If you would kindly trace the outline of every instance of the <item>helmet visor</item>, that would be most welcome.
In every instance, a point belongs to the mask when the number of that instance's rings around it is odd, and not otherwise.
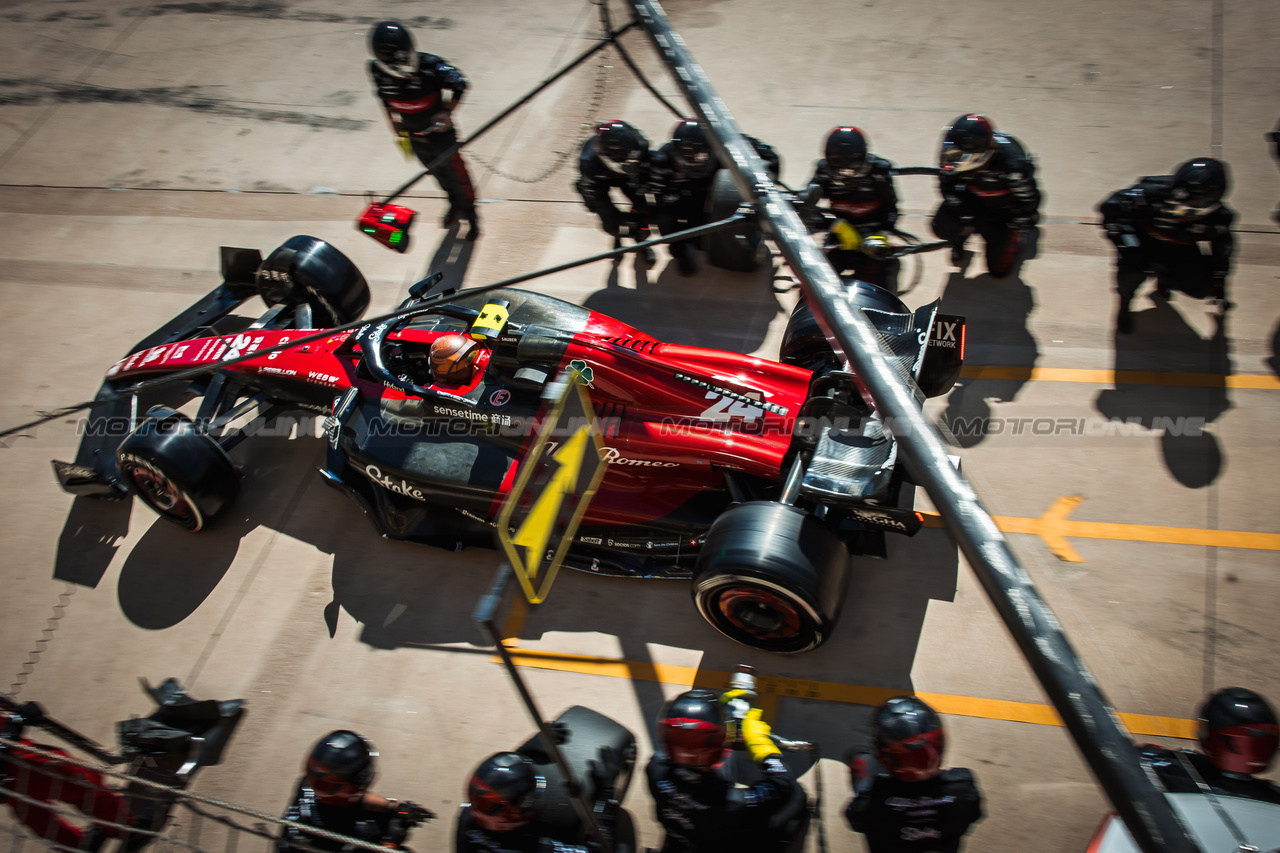
[[[944,143],[940,155],[940,167],[943,172],[964,172],[976,169],[985,164],[991,155],[991,151],[967,151],[954,144]]]
[[[882,764],[895,778],[905,781],[920,781],[934,777],[940,771],[944,739],[942,730],[933,730],[879,748],[878,756]]]
[[[375,50],[375,64],[384,72],[394,77],[401,78],[407,78],[418,72],[420,65],[420,58],[416,50],[387,47],[380,47]]]
[[[1280,742],[1280,728],[1275,725],[1257,724],[1227,727],[1211,733],[1204,747],[1215,764],[1226,771],[1249,774],[1262,772],[1269,766]]]
[[[1201,206],[1197,206],[1183,202],[1169,201],[1165,206],[1167,214],[1172,218],[1184,220],[1192,220],[1202,218],[1212,213],[1222,205],[1218,202],[1214,202]]]
[[[611,152],[601,149],[599,156],[602,163],[609,169],[615,173],[629,177],[635,177],[639,171],[641,153],[639,149],[633,149],[626,152]]]
[[[675,159],[677,163],[685,172],[698,177],[705,176],[711,172],[714,162],[710,150],[700,149],[684,150],[677,149],[675,153]]]
[[[848,180],[865,176],[871,172],[870,162],[866,156],[857,156],[850,154],[842,154],[828,157],[827,162],[832,175],[838,180]]]
[[[725,731],[723,727],[708,721],[685,718],[667,718],[662,724],[664,742],[671,761],[677,765],[699,768],[709,768],[718,762],[724,749]]]
[[[355,783],[336,774],[325,771],[320,768],[310,767],[306,775],[305,785],[313,790],[318,801],[325,804],[340,805],[350,804],[360,799],[363,794],[362,788]]]
[[[537,785],[535,789],[524,796],[517,802],[512,802],[491,788],[479,779],[473,778],[470,793],[472,818],[483,828],[492,832],[507,832],[525,827],[534,820],[539,812],[545,788],[545,779],[537,776]]]

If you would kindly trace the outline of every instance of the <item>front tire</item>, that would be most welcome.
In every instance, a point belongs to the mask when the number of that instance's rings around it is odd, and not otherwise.
[[[762,650],[793,654],[815,649],[828,639],[834,628],[846,592],[850,558],[844,544],[826,527],[801,508],[773,502],[749,502],[729,509],[711,526],[691,583],[692,598],[702,616],[719,632],[740,643]]]
[[[269,307],[282,303],[294,305],[305,303],[311,307],[313,320],[318,329],[348,324],[360,319],[370,302],[370,291],[363,276],[352,262],[337,248],[317,238],[301,235],[291,238],[271,253],[260,265],[256,278],[261,297]]]
[[[190,419],[170,409],[154,409],[121,443],[116,454],[117,465],[122,475],[139,498],[166,520],[192,532],[200,531],[222,513],[238,497],[240,482],[238,471],[221,446],[210,436],[200,431]]]

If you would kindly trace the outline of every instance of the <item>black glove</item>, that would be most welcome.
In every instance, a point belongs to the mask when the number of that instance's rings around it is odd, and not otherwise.
[[[1039,219],[1038,212],[1033,212],[1016,215],[1012,218],[1011,223],[1015,228],[1026,229],[1033,227],[1038,223]]]
[[[1132,226],[1120,223],[1108,223],[1103,226],[1108,238],[1119,248],[1136,248],[1139,244],[1136,229]]]
[[[430,810],[420,805],[410,801],[402,801],[397,805],[396,815],[404,824],[410,827],[415,827],[428,820],[436,819],[436,814]]]

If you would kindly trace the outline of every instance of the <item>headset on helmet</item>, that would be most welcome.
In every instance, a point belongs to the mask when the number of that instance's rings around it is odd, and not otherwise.
[[[468,786],[471,818],[484,829],[493,832],[505,832],[523,828],[535,820],[541,808],[546,785],[545,779],[537,774],[535,766],[528,757],[512,752],[502,752],[489,757],[474,772]]]
[[[717,161],[704,131],[695,118],[685,118],[674,130],[672,136],[673,159],[683,172],[694,178],[701,178],[709,175],[716,169]]]
[[[420,59],[411,34],[401,23],[394,21],[382,21],[375,24],[370,33],[370,51],[375,60],[375,64],[385,73],[398,78],[408,78],[418,71]]]
[[[648,152],[648,142],[638,130],[626,122],[615,120],[605,122],[598,126],[595,137],[595,150],[600,159],[610,170],[633,178],[638,174],[643,156]]]
[[[1280,729],[1275,712],[1263,697],[1249,689],[1233,687],[1219,690],[1209,696],[1199,711],[1199,741],[1206,755],[1214,765],[1227,772],[1254,774],[1265,771],[1273,759],[1280,741]]]
[[[964,172],[979,169],[990,160],[996,148],[994,127],[988,119],[978,114],[967,114],[955,120],[944,132],[940,155],[940,167],[943,172]]]
[[[1171,216],[1181,219],[1197,219],[1208,215],[1218,208],[1229,184],[1225,163],[1212,158],[1196,158],[1182,164],[1175,173],[1166,208]]]
[[[357,802],[367,790],[375,775],[375,761],[379,753],[369,740],[350,730],[338,730],[328,734],[315,745],[305,764],[305,785],[313,790],[320,802],[330,804],[347,804]]]
[[[838,183],[851,179],[867,175],[870,171],[870,163],[868,159],[868,144],[864,133],[859,128],[848,126],[834,128],[827,136],[824,146],[824,154],[828,170]]]
[[[673,764],[698,769],[707,769],[720,762],[727,735],[724,709],[716,694],[707,690],[695,689],[677,696],[667,704],[658,720],[658,740]]]
[[[920,781],[935,777],[940,770],[943,752],[945,748],[945,732],[941,721],[936,712],[920,699],[909,695],[890,699],[878,707],[872,717],[869,733],[875,747],[878,760],[893,777],[905,781]]]

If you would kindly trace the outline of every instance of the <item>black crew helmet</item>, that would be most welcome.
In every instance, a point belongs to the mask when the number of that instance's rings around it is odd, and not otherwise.
[[[679,695],[666,704],[658,720],[658,742],[673,764],[701,770],[709,769],[720,762],[727,737],[727,728],[723,706],[716,694],[706,689],[694,689]]]
[[[937,713],[926,703],[914,696],[899,696],[884,702],[873,713],[869,729],[869,734],[875,747],[877,758],[891,775],[902,781],[922,781],[936,776],[940,770],[945,744],[945,730]]]
[[[870,171],[870,163],[868,157],[868,144],[864,133],[860,129],[850,126],[841,126],[833,129],[826,138],[824,145],[824,154],[828,171],[837,182],[842,182],[867,175]]]
[[[408,78],[418,71],[420,60],[412,35],[404,25],[396,21],[382,21],[375,24],[370,32],[370,51],[377,66],[386,73],[396,78]]]
[[[320,802],[328,804],[350,804],[358,801],[368,789],[375,775],[378,753],[371,741],[350,730],[337,730],[328,734],[315,745],[306,761],[304,784],[312,789]]]
[[[674,161],[681,171],[693,178],[702,178],[712,174],[718,163],[704,130],[695,118],[685,118],[674,129],[671,142]]]
[[[1180,166],[1175,173],[1166,207],[1169,214],[1177,219],[1197,219],[1208,215],[1219,207],[1228,187],[1228,177],[1225,162],[1212,158],[1204,157],[1187,161]]]
[[[991,121],[979,114],[967,114],[955,120],[950,126],[945,128],[940,154],[940,167],[943,172],[966,172],[981,168],[990,160],[996,149],[995,131]]]
[[[525,827],[536,819],[541,809],[546,786],[545,778],[537,774],[535,766],[530,758],[515,752],[501,752],[488,757],[474,772],[468,784],[471,817],[483,829],[493,832],[507,832]]]
[[[1205,754],[1213,764],[1224,771],[1252,775],[1266,770],[1273,759],[1280,741],[1280,730],[1275,712],[1264,698],[1252,690],[1237,687],[1219,689],[1209,696],[1199,710],[1199,741]]]
[[[618,120],[609,120],[598,126],[595,137],[595,148],[597,155],[607,168],[614,172],[634,178],[638,175],[642,161],[649,148],[647,140],[636,128],[626,122]]]

